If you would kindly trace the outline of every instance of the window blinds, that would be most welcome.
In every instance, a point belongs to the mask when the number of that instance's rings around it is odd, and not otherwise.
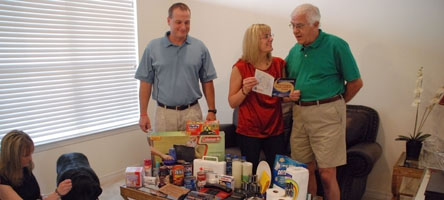
[[[34,0],[30,1],[10,0],[0,0],[0,139],[8,132],[14,129],[20,129],[29,134],[36,145],[58,141],[135,124],[138,119],[138,106],[137,81],[133,78],[137,62],[137,46],[135,22],[135,1],[131,0],[65,0]]]

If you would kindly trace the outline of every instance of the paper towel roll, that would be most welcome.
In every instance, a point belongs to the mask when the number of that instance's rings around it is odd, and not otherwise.
[[[272,200],[277,200],[275,199],[283,198],[285,194],[285,190],[279,187],[274,187],[276,188],[271,188],[267,189],[266,194],[266,199],[269,200],[269,199]]]
[[[241,188],[241,183],[242,183],[241,179],[242,175],[242,165],[241,161],[237,159],[232,162],[232,174],[234,178],[235,182],[235,187],[236,189]]]
[[[307,169],[302,167],[299,167],[291,166],[287,168],[286,173],[286,177],[285,182],[288,183],[292,183],[293,185],[293,193],[295,197],[294,199],[301,200],[305,200],[306,198],[308,187],[308,183],[309,173]]]

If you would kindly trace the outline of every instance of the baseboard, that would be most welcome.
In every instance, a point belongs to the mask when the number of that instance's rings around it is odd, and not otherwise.
[[[124,179],[125,177],[125,170],[127,169],[123,169],[116,171],[100,177],[99,176],[100,182],[102,186],[115,183],[116,182]]]
[[[115,182],[120,181],[124,179],[125,179],[125,172],[126,168],[124,168],[119,170],[118,170],[114,172],[107,174],[103,176],[99,177],[100,182],[102,186],[115,183]],[[140,163],[136,164],[130,165],[128,166],[139,166],[142,164]]]
[[[383,192],[375,190],[367,189],[363,196],[362,200],[388,200],[392,198],[392,193]]]

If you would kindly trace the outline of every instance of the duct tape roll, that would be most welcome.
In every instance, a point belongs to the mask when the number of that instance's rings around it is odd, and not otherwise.
[[[266,198],[267,200],[270,199],[274,199],[272,200],[282,198],[285,196],[285,190],[279,187],[275,187],[277,188],[270,188],[266,190]]]

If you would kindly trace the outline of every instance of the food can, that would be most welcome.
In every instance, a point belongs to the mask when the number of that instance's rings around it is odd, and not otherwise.
[[[190,176],[194,175],[193,174],[192,168],[192,164],[190,162],[186,162],[183,164],[184,168],[184,175],[185,177]]]
[[[184,179],[184,187],[192,191],[195,191],[196,189],[196,177],[192,176],[186,176]]]
[[[205,186],[206,182],[206,172],[204,171],[201,171],[197,172],[197,181],[196,186],[198,190],[199,190]]]

